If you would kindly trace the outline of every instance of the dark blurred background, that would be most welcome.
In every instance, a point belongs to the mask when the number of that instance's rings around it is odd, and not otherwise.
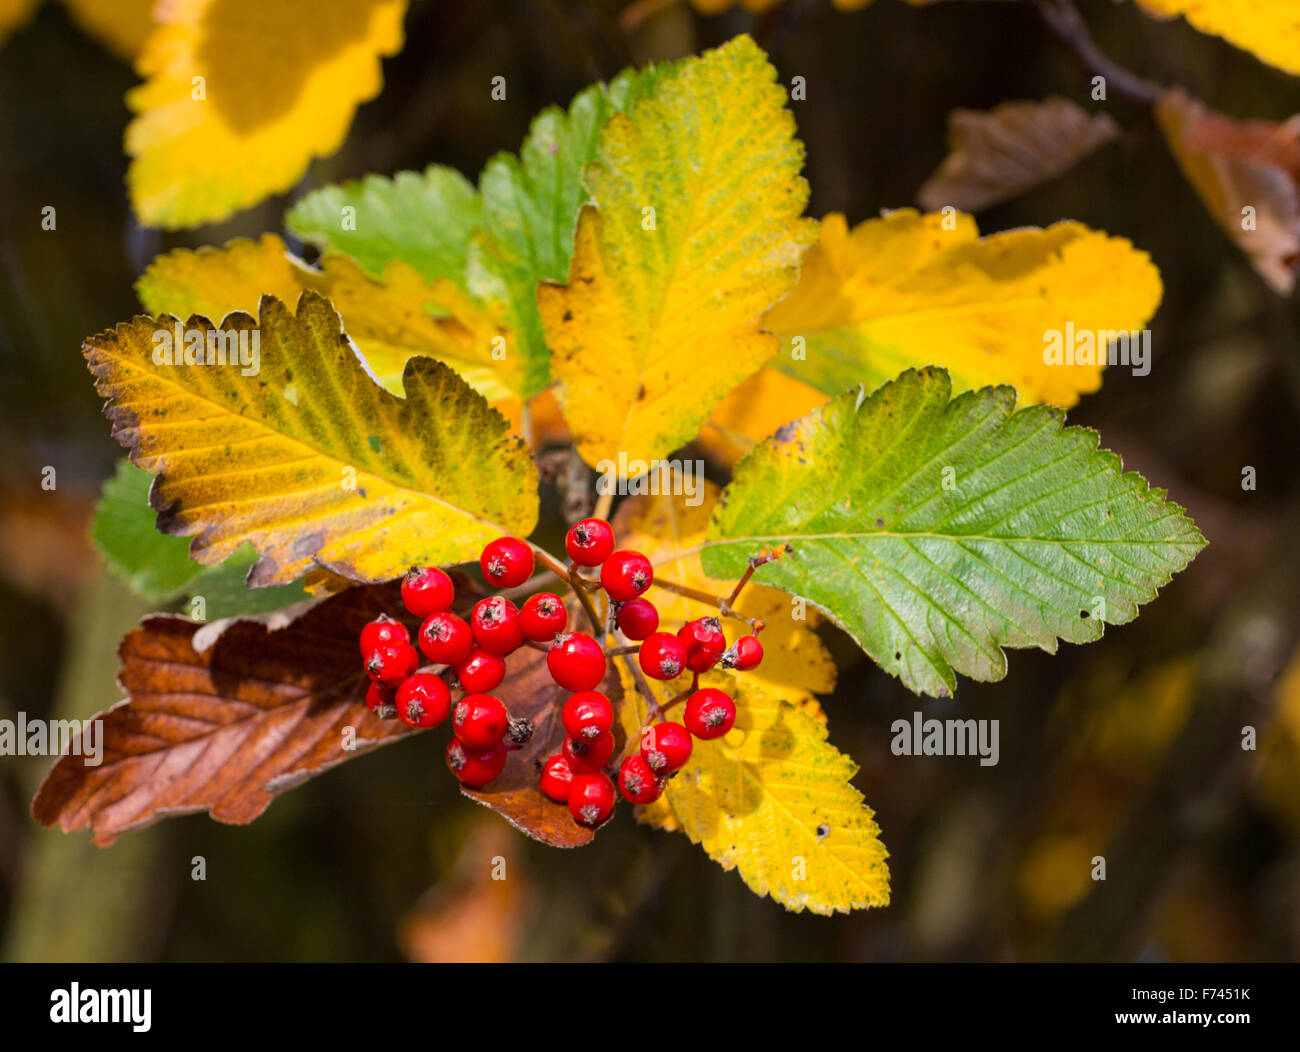
[[[1125,133],[1062,178],[978,217],[985,233],[1070,218],[1130,239],[1152,255],[1165,281],[1150,377],[1116,370],[1070,414],[1189,509],[1211,546],[1133,622],[1085,648],[1010,652],[1010,674],[999,684],[962,683],[955,702],[919,702],[827,627],[825,637],[844,662],[838,691],[825,701],[835,743],[863,766],[858,778],[891,853],[892,906],[836,919],[794,914],[754,895],[682,837],[639,828],[625,812],[587,850],[562,852],[528,841],[458,794],[435,741],[425,737],[344,766],[281,798],[250,828],[223,827],[202,816],[170,820],[103,849],[32,823],[27,804],[49,761],[0,757],[0,954],[14,960],[247,960],[430,959],[805,960],[1052,959],[1271,960],[1300,958],[1300,595],[1297,309],[1259,280],[1183,179],[1145,109],[1113,95],[1106,105]],[[146,608],[104,571],[84,532],[100,486],[118,456],[78,349],[82,338],[139,312],[131,283],[156,252],[278,230],[290,198],[275,198],[223,225],[169,235],[137,227],[124,196],[122,138],[133,71],[51,1],[0,47],[0,712],[84,717],[117,701],[115,643]],[[620,3],[417,2],[408,14],[406,49],[386,63],[383,94],[360,109],[343,150],[313,165],[293,196],[343,178],[446,162],[473,178],[494,151],[517,149],[535,112],[632,63],[680,56],[753,31],[782,74],[807,78],[808,101],[792,104],[807,151],[812,216],[842,210],[852,223],[907,204],[944,156],[947,112],[1058,93],[1087,104],[1087,73],[1045,28],[1031,3],[943,3],[919,9],[889,0],[846,14],[822,0],[797,0],[757,17],[740,9],[707,18],[683,3],[661,5],[629,33],[619,27]],[[1079,3],[1101,47],[1118,63],[1236,116],[1280,119],[1300,111],[1300,81],[1179,22],[1157,23],[1130,4]],[[889,723],[916,710],[1000,719],[1001,763],[891,756]],[[507,857],[511,880],[489,882],[482,858]],[[491,102],[487,85],[499,73],[509,77],[509,101]],[[1241,749],[1243,726],[1258,728],[1259,750]],[[41,230],[41,208],[57,206],[57,230]],[[1107,880],[1089,879],[1094,855],[1106,856]],[[193,857],[206,858],[207,880],[190,880]],[[57,468],[57,490],[40,488],[44,466]],[[1241,488],[1245,465],[1257,469],[1257,489]]]

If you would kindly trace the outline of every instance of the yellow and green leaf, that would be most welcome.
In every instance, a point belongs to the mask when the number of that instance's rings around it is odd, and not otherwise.
[[[193,537],[189,554],[206,566],[223,560],[246,542],[261,556],[248,577],[251,587],[288,583],[319,567],[358,581],[389,580],[414,563],[454,563],[473,559],[486,541],[506,533],[527,535],[537,522],[537,470],[521,440],[508,434],[505,419],[446,365],[424,357],[406,363],[402,399],[375,383],[329,303],[310,290],[300,297],[296,316],[274,297],[262,297],[257,319],[241,312],[228,314],[218,328],[205,317],[194,316],[184,325],[172,316],[140,317],[86,341],[83,349],[117,438],[136,465],[158,475],[149,495],[162,533]],[[172,338],[182,328],[204,337],[259,345],[255,370],[234,362],[175,364],[160,333]]]
[[[1046,364],[1043,354],[1050,334],[1083,333],[1130,333],[1145,327],[1162,299],[1159,273],[1147,255],[1125,239],[1106,235],[1071,221],[980,237],[973,217],[958,213],[921,214],[904,208],[849,230],[843,216],[831,213],[821,222],[819,241],[805,256],[798,286],[790,296],[767,313],[763,324],[782,338],[782,351],[772,366],[830,396],[862,383],[869,392],[908,368],[937,364],[948,370],[955,392],[999,384],[1014,385],[1024,403],[1041,402],[1067,407],[1100,386],[1107,340],[1099,340],[1101,364]]]
[[[523,371],[511,337],[488,311],[448,279],[426,280],[404,263],[390,263],[379,280],[369,277],[347,256],[331,253],[321,258],[319,270],[294,257],[277,235],[264,234],[258,242],[236,238],[220,248],[178,249],[156,258],[137,282],[136,290],[147,312],[185,317],[196,314],[219,320],[232,310],[255,311],[263,293],[293,305],[307,288],[331,299],[346,328],[381,384],[396,394],[402,394],[401,379],[406,360],[421,354],[445,363],[491,402],[522,397]]]
[[[808,187],[799,174],[804,154],[773,68],[752,39],[743,35],[696,59],[686,59],[624,114],[614,114],[604,126],[597,157],[583,176],[592,201],[581,208],[567,285],[542,284],[537,299],[561,402],[583,458],[593,465],[624,452],[631,461],[658,459],[694,437],[716,403],[777,350],[776,339],[760,327],[761,314],[794,286],[800,257],[814,235],[814,224],[801,218]]]
[[[701,685],[725,689],[737,703],[736,724],[725,737],[711,741],[696,740],[690,761],[670,780],[660,801],[638,811],[638,818],[663,829],[682,831],[726,870],[737,869],[748,887],[794,911],[806,910],[824,915],[889,904],[888,856],[872,811],[851,783],[858,766],[829,743],[826,723],[749,674],[711,672],[701,677]],[[644,701],[631,683],[625,682],[625,697],[638,702],[622,706],[624,732],[634,741],[645,713]],[[688,683],[685,678],[665,690]]]
[[[1149,13],[1165,19],[1183,15],[1191,25],[1201,32],[1222,37],[1234,45],[1250,52],[1263,61],[1295,75],[1300,75],[1300,22],[1294,0],[1136,0]]]

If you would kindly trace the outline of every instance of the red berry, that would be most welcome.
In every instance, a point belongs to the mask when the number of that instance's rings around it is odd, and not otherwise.
[[[651,803],[658,799],[662,792],[662,783],[641,754],[633,754],[625,759],[620,767],[618,775],[618,786],[624,798],[633,804],[643,805]]]
[[[726,649],[726,640],[717,617],[705,617],[687,623],[678,631],[677,636],[686,647],[686,665],[691,671],[699,673],[705,672],[715,664]]]
[[[488,694],[468,694],[456,704],[452,714],[453,733],[468,747],[475,750],[487,750],[500,743],[504,738],[509,722],[506,706],[495,696]]]
[[[400,588],[402,600],[408,611],[417,617],[424,618],[432,614],[449,609],[454,599],[454,586],[450,577],[443,571],[435,567],[412,567],[403,578]]]
[[[532,576],[535,567],[533,551],[524,541],[511,537],[505,537],[494,540],[485,546],[480,556],[480,567],[484,576],[491,585],[500,588],[511,588],[522,584]]]
[[[680,675],[686,663],[687,657],[686,647],[676,636],[663,632],[657,632],[650,635],[642,644],[639,650],[638,659],[643,671],[653,678],[661,680],[670,680]]]
[[[507,751],[502,743],[486,750],[476,750],[467,746],[458,738],[453,736],[447,746],[445,755],[448,767],[458,778],[462,784],[471,787],[479,787],[487,784],[496,778],[504,768],[507,757]]]
[[[612,601],[626,602],[637,598],[649,588],[653,580],[653,569],[649,560],[639,552],[631,550],[621,550],[612,554],[601,567],[600,582]]]
[[[615,740],[612,734],[606,733],[590,740],[566,736],[562,749],[565,758],[575,772],[592,772],[602,770],[612,757],[615,747]]]
[[[703,688],[691,695],[685,704],[684,723],[691,734],[701,739],[710,740],[724,736],[733,727],[736,717],[736,709],[733,700],[724,692],[715,688]]]
[[[505,676],[506,666],[502,658],[479,649],[473,649],[465,659],[454,666],[457,681],[463,690],[471,694],[484,693],[492,690],[501,684]]]
[[[685,727],[675,722],[661,722],[645,729],[642,734],[641,753],[652,770],[661,777],[666,777],[682,767],[690,757],[693,747],[691,736]]]
[[[606,695],[593,689],[571,695],[564,704],[562,711],[562,722],[567,733],[576,738],[589,741],[597,738],[611,730],[614,719],[614,710]]]
[[[440,664],[454,665],[464,660],[473,648],[473,636],[469,626],[462,618],[448,611],[432,614],[422,623],[418,636],[419,647],[429,661]]]
[[[419,663],[419,657],[414,647],[405,641],[392,645],[383,645],[373,651],[366,663],[366,670],[371,679],[390,687],[395,687],[415,671]]]
[[[366,624],[362,629],[360,635],[360,648],[363,659],[368,660],[370,655],[381,646],[409,643],[409,632],[404,625],[385,614],[380,614],[378,618]]]
[[[579,632],[559,636],[547,655],[547,667],[554,681],[567,690],[576,692],[592,690],[600,684],[606,673],[606,657],[600,645],[589,635]]]
[[[604,562],[612,553],[614,545],[614,535],[610,525],[607,521],[597,518],[586,518],[572,526],[566,535],[565,544],[567,553],[572,561],[580,566],[591,567],[597,566]]]
[[[574,774],[566,758],[562,755],[557,754],[552,756],[544,763],[539,780],[539,787],[543,794],[553,801],[560,803],[567,803]]]
[[[756,667],[761,663],[763,656],[763,649],[758,639],[752,635],[746,635],[739,638],[724,655],[721,662],[722,668],[733,668],[740,671],[747,671]]]
[[[617,623],[620,630],[627,638],[636,641],[643,641],[657,630],[659,622],[659,616],[656,607],[649,601],[643,598],[638,598],[620,605],[617,615]]]
[[[415,673],[403,681],[397,690],[395,700],[398,717],[410,726],[427,728],[441,723],[448,715],[450,708],[450,692],[444,681],[434,673]]]
[[[524,639],[519,610],[512,601],[502,596],[493,596],[479,601],[473,608],[470,623],[474,639],[481,649],[497,656],[507,655],[520,647]]]
[[[564,605],[558,596],[551,593],[542,592],[529,597],[524,604],[520,615],[524,634],[527,639],[537,642],[550,642],[566,626],[567,614]]]
[[[613,783],[603,772],[576,774],[572,779],[567,802],[571,814],[578,824],[593,829],[604,823],[612,814],[616,801],[616,791]]]
[[[382,719],[388,719],[396,716],[396,711],[393,688],[372,681],[369,685],[365,697],[365,703],[372,713]]]

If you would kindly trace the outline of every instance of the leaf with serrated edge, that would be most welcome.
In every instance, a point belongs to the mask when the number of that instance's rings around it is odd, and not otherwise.
[[[899,210],[849,229],[842,214],[823,218],[818,243],[806,254],[797,288],[765,316],[764,325],[782,338],[782,351],[769,365],[831,396],[860,383],[870,391],[910,367],[933,365],[948,369],[956,391],[1004,383],[1014,385],[1023,401],[1069,406],[1101,385],[1109,341],[1123,335],[1134,341],[1159,306],[1162,290],[1159,274],[1149,257],[1123,238],[1112,237],[1074,222],[1062,222],[1044,230],[1025,228],[981,237],[971,216]],[[1095,360],[1048,365],[1043,358],[1048,333],[1094,335]]]
[[[161,532],[194,537],[190,555],[206,565],[220,561],[247,541],[262,555],[248,577],[250,586],[287,583],[320,565],[355,580],[387,580],[415,564],[455,563],[475,558],[485,542],[506,533],[526,536],[537,522],[537,472],[521,440],[508,435],[505,420],[447,366],[417,357],[406,364],[401,400],[373,382],[327,301],[306,291],[294,316],[274,297],[262,298],[259,321],[238,311],[227,316],[220,329],[232,335],[260,333],[260,373],[245,377],[237,365],[158,365],[153,360],[155,332],[181,324],[169,316],[136,319],[86,341],[84,351],[117,438],[137,465],[158,475],[150,494]],[[209,319],[194,317],[188,329],[212,330]]]
[[[315,269],[292,255],[278,236],[266,233],[257,241],[235,239],[218,248],[178,249],[156,257],[136,283],[138,297],[148,313],[186,317],[195,314],[219,320],[233,310],[256,311],[261,295],[270,294],[291,305],[308,288],[330,299],[379,382],[396,394],[402,394],[401,379],[406,360],[421,354],[444,362],[491,402],[520,397],[523,387],[522,368],[509,336],[492,314],[446,278],[427,281],[404,263],[392,262],[378,279],[370,278],[349,257],[327,253]]]
[[[750,37],[742,36],[696,59],[686,59],[625,114],[616,114],[605,124],[598,155],[583,176],[593,201],[581,208],[567,285],[542,284],[536,294],[564,410],[584,460],[593,465],[624,452],[631,461],[660,458],[693,437],[720,398],[776,351],[776,339],[759,328],[760,315],[794,285],[800,256],[814,236],[815,224],[800,218],[808,188],[799,173],[804,155],[774,70]],[[649,207],[654,209],[654,229],[645,229]]]
[[[344,762],[413,732],[398,720],[379,721],[363,704],[366,681],[356,644],[361,627],[380,612],[400,609],[399,589],[395,584],[354,588],[316,605],[286,627],[273,631],[254,619],[231,622],[205,651],[195,650],[194,635],[207,626],[179,617],[158,615],[148,618],[121,641],[119,683],[127,699],[91,719],[101,722],[102,763],[87,767],[79,755],[65,755],[56,761],[32,800],[32,815],[46,827],[58,823],[65,832],[90,827],[97,845],[108,845],[121,833],[145,827],[163,817],[205,811],[222,823],[247,824],[264,812],[276,795]],[[355,749],[346,749],[343,730],[356,728]]]
[[[889,904],[888,857],[871,809],[850,782],[859,768],[827,741],[828,727],[820,715],[788,702],[780,691],[759,683],[751,675],[714,671],[701,676],[701,686],[719,688],[730,694],[738,706],[735,727],[720,740],[695,740],[690,760],[667,784],[663,796],[653,804],[636,810],[639,819],[665,829],[681,829],[727,871],[735,868],[754,893],[769,896],[790,910],[827,914]],[[625,683],[626,697],[639,699],[636,705],[625,705],[620,715],[625,734],[636,735],[645,711],[637,692]],[[665,695],[689,686],[689,676],[665,686]]]
[[[737,574],[757,547],[789,544],[794,551],[760,569],[757,579],[804,598],[838,622],[876,662],[916,693],[947,697],[955,688],[957,672],[987,682],[1006,674],[1005,646],[1055,650],[1059,639],[1079,643],[1098,639],[1107,624],[1125,624],[1206,542],[1182,510],[1135,473],[1123,473],[1119,456],[1099,448],[1095,431],[1064,426],[1061,411],[1038,405],[1015,412],[1015,391],[991,387],[950,399],[950,381],[943,369],[908,371],[869,397],[851,390],[774,435],[743,460],[715,510],[702,565],[712,575]]]

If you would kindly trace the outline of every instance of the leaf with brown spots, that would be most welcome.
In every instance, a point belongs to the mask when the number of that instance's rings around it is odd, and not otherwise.
[[[102,764],[86,767],[79,755],[64,755],[54,765],[32,800],[31,815],[47,827],[58,823],[65,832],[90,827],[97,845],[109,845],[117,836],[169,816],[204,811],[220,822],[245,825],[260,815],[277,795],[347,760],[408,735],[412,730],[397,720],[379,721],[362,702],[365,688],[357,642],[361,627],[381,611],[401,608],[397,584],[353,588],[319,603],[288,625],[276,630],[254,619],[232,621],[203,652],[196,649],[194,636],[204,626],[179,616],[149,616],[122,640],[119,681],[127,700],[91,718],[101,722]],[[355,749],[345,749],[344,730],[355,727]]]

